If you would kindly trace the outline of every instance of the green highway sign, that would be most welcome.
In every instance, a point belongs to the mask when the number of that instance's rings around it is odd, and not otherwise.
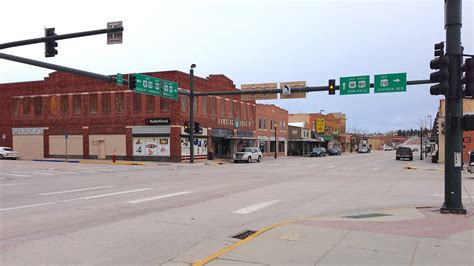
[[[407,80],[406,73],[394,73],[390,74],[385,74],[375,75],[374,78],[374,92],[376,93],[395,92],[406,92]]]
[[[175,101],[178,97],[178,83],[165,80],[163,80],[162,83],[162,94],[161,96],[165,98],[175,99]]]
[[[117,73],[117,85],[119,86],[123,86],[123,75],[121,73]]]
[[[134,74],[134,75],[136,79],[136,86],[134,91],[138,93],[141,93],[156,96],[161,96],[161,85],[162,81],[161,79],[148,76],[140,74]]]
[[[342,77],[341,76],[339,85],[340,91],[340,95],[361,94],[366,94],[370,93],[370,76],[365,76]]]

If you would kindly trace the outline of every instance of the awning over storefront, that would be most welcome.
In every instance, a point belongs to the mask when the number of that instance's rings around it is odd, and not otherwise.
[[[229,137],[225,137],[225,139],[229,139],[242,140],[257,140],[257,138],[255,137],[248,137],[232,136],[227,136]]]

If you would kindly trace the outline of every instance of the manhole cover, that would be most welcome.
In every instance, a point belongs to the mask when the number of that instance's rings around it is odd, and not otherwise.
[[[232,238],[241,239],[241,240],[245,239],[251,235],[257,232],[258,231],[248,230],[246,231],[245,231],[231,237]]]
[[[375,213],[371,213],[369,214],[356,215],[350,216],[345,216],[342,218],[362,219],[369,218],[379,217],[388,216],[393,216],[390,214]]]

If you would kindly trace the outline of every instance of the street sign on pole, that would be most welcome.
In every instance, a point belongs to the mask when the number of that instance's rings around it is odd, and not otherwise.
[[[276,90],[278,85],[277,83],[260,83],[258,84],[243,84],[241,85],[241,89],[242,91],[263,90]],[[265,100],[278,99],[276,91],[275,93],[255,94],[253,94],[241,95],[241,100]]]
[[[297,92],[291,91],[291,89],[298,88],[305,88],[306,86],[306,81],[296,81],[292,82],[280,82],[280,89],[282,89],[283,90],[286,85],[290,89],[288,94],[285,94],[284,91],[280,95],[280,99],[287,99],[302,98],[306,98],[306,92]]]
[[[148,76],[141,74],[134,74],[134,75],[136,79],[136,87],[134,91],[138,93],[141,93],[156,96],[161,96],[161,85],[162,81],[161,79]]]
[[[316,120],[316,132],[319,133],[324,133],[325,131],[325,120],[321,118],[317,119]]]
[[[395,92],[406,92],[406,84],[407,82],[406,73],[392,73],[390,74],[383,74],[375,75],[374,78],[374,92],[376,93]]]
[[[340,77],[340,95],[362,94],[369,94],[370,92],[370,76],[366,75],[366,76]]]
[[[122,31],[118,32],[115,32],[107,33],[107,45],[112,44],[121,44],[123,41],[123,35]],[[115,22],[108,22],[107,24],[107,28],[109,29],[113,28],[122,27],[122,21],[119,21]]]
[[[178,97],[178,83],[170,81],[164,80],[161,82],[163,83],[162,88],[162,94],[161,96],[165,98],[168,98],[176,100]]]
[[[117,73],[117,85],[121,87],[122,85],[123,87],[123,74],[119,73]]]

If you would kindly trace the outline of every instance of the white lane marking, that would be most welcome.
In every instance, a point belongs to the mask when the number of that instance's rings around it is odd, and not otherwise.
[[[132,193],[144,191],[150,190],[153,188],[141,188],[143,189],[139,189],[124,191],[117,192],[102,194],[92,196],[82,197],[79,199],[87,199],[85,200],[100,198],[105,197],[118,195]]]
[[[73,174],[77,174],[78,172],[67,171],[51,170],[36,170],[42,172],[56,173]]]
[[[193,191],[182,191],[184,192],[180,192],[168,194],[152,197],[140,199],[128,201],[125,203],[134,204],[135,204],[149,201],[161,199],[187,194],[194,193]]]
[[[114,187],[113,185],[109,185],[107,186],[93,187],[89,188],[77,189],[73,190],[69,190],[53,192],[43,193],[37,195],[40,195],[44,196],[48,195],[52,195],[68,193],[78,192],[85,191],[101,189],[109,188]]]
[[[8,183],[6,184],[0,184],[0,188],[2,186],[6,186],[19,185],[24,183]]]
[[[440,197],[444,197],[444,194],[434,194],[431,196]],[[469,198],[469,196],[462,196],[462,198]],[[472,198],[474,198],[473,196]]]
[[[287,165],[288,167],[293,166],[299,165],[298,162],[297,164],[293,164]]]
[[[34,207],[42,206],[46,205],[50,205],[60,203],[70,202],[73,201],[81,199],[79,198],[75,198],[77,199],[61,200],[62,201],[47,202],[36,204],[27,205],[19,206],[15,207],[5,208],[0,209],[0,211],[6,211],[20,209]]]
[[[281,165],[283,164],[269,164],[266,166],[276,166]]]
[[[338,166],[335,165],[331,165],[333,166],[329,166],[328,168],[334,168]]]
[[[372,168],[372,170],[378,170],[380,168],[374,167],[376,168]]]
[[[280,202],[280,200],[274,200],[272,201],[264,202],[252,205],[238,210],[233,212],[233,213],[240,214],[247,214],[255,211],[272,205],[276,203]]]
[[[118,171],[116,170],[101,168],[74,168],[76,169],[82,171],[80,172],[95,171],[93,172],[101,171],[105,171],[109,172]]]
[[[319,166],[320,165],[315,164],[317,165],[309,165],[305,167],[309,167],[308,168]]]
[[[44,175],[52,176],[55,174],[49,173],[45,173],[39,172],[33,171],[35,172],[17,172],[20,173],[29,174]]]
[[[31,175],[14,174],[10,173],[0,173],[0,175],[12,176],[23,177],[31,177]]]

